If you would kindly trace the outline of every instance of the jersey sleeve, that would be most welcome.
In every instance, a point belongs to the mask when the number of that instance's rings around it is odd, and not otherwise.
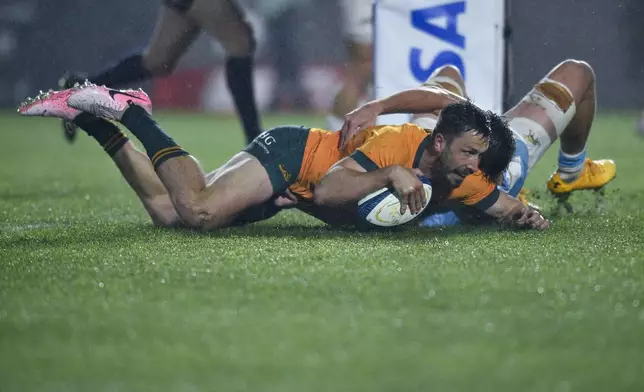
[[[468,206],[473,206],[480,210],[484,211],[491,207],[499,198],[499,191],[493,182],[489,181],[483,174],[483,173],[479,171],[466,177],[459,187],[453,190],[450,196],[450,199],[459,201]]]

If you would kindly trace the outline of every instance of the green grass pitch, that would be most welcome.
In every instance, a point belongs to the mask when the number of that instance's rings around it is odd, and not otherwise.
[[[537,167],[527,184],[554,223],[547,232],[518,232],[494,228],[435,230],[410,229],[389,233],[357,233],[329,229],[303,214],[290,210],[269,221],[246,227],[201,234],[152,228],[145,213],[106,154],[84,133],[73,147],[63,142],[58,121],[51,119],[23,119],[5,111],[0,118],[0,391],[601,391],[644,391],[644,177],[642,170],[644,140],[633,132],[634,115],[603,114],[598,117],[589,145],[589,157],[616,159],[619,177],[606,188],[604,196],[590,191],[572,196],[573,214],[564,213],[544,191],[545,182],[556,164],[556,144]],[[161,112],[159,122],[184,148],[198,157],[206,169],[214,168],[242,147],[242,136],[235,118]],[[321,116],[267,116],[265,126],[291,123],[323,126]]]

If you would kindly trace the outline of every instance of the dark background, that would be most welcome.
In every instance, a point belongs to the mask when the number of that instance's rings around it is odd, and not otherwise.
[[[128,0],[93,1],[59,0],[0,0],[0,107],[12,107],[30,93],[55,86],[55,81],[66,70],[96,71],[102,66],[146,44],[153,27],[159,2],[151,0],[132,1]],[[644,108],[644,97],[640,89],[644,82],[644,16],[642,0],[552,0],[534,1],[511,1],[509,20],[513,32],[510,53],[509,102],[515,101],[553,65],[565,58],[576,58],[588,61],[595,69],[598,79],[599,108]],[[260,46],[257,63],[270,64],[280,52],[280,46],[270,40],[278,34],[287,34],[304,64],[342,65],[345,58],[339,8],[335,1],[293,0],[292,4],[295,24],[278,24],[277,29],[259,30]],[[222,54],[208,38],[202,37],[191,49],[181,63],[182,67],[221,63]],[[267,11],[262,9],[262,0],[245,2],[257,18],[266,21]]]

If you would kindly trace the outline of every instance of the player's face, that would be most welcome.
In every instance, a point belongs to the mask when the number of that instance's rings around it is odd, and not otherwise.
[[[475,173],[479,168],[480,156],[488,147],[488,140],[480,135],[473,132],[467,132],[452,140],[443,151],[441,155],[441,163],[444,174],[449,183],[453,186],[457,186],[464,180],[466,176]]]

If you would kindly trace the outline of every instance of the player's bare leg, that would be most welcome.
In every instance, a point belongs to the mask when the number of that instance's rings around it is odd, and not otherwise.
[[[180,225],[181,220],[165,187],[154,170],[147,155],[137,149],[131,141],[127,141],[116,153],[112,158],[114,162],[127,182],[137,195],[155,225],[161,227],[176,227]]]
[[[190,227],[202,229],[213,229],[227,226],[234,222],[239,215],[250,208],[263,204],[273,196],[273,188],[267,172],[256,158],[245,152],[240,152],[220,168],[210,182],[206,183],[203,173],[197,162],[191,156],[171,158],[157,168],[157,173],[171,196],[172,201],[184,223]]]
[[[99,143],[104,150],[113,160],[127,182],[135,192],[146,209],[155,225],[166,227],[176,226],[180,221],[168,194],[153,168],[148,157],[136,149],[134,145],[120,130],[116,125],[106,120],[87,113],[71,108],[67,104],[67,99],[76,89],[57,92],[52,91],[40,94],[34,99],[30,99],[19,107],[18,111],[21,115],[30,116],[43,116],[60,118],[73,122]],[[137,94],[133,90],[132,95]]]
[[[231,224],[245,210],[262,204],[273,197],[273,186],[266,170],[256,158],[245,152],[237,154],[206,181],[206,176],[197,161],[178,145],[162,130],[145,109],[133,102],[134,94],[112,90],[98,86],[92,86],[74,91],[67,100],[68,106],[111,120],[120,121],[139,139],[145,148],[154,170],[166,189],[178,215],[184,225],[191,228],[206,229],[220,228]]]
[[[168,75],[173,72],[180,58],[194,41],[199,33],[199,27],[183,14],[166,6],[160,6],[156,24],[148,45],[143,52],[134,54],[120,61],[115,65],[95,75],[91,75],[88,79],[91,83],[113,87],[117,87],[151,78],[151,77]]]
[[[259,115],[255,98],[253,76],[253,58],[256,46],[253,30],[242,9],[235,0],[194,0],[186,16],[204,31],[217,39],[226,52],[227,57],[225,67],[227,86],[233,98],[238,115],[241,120],[248,144],[261,132]]]
[[[372,25],[373,9],[371,0],[338,0],[341,7],[345,41],[345,45],[348,57],[346,65],[343,84],[334,99],[331,112],[327,118],[329,129],[338,130],[342,127],[345,115],[359,106],[360,101],[365,95],[372,80],[373,68],[373,32]]]
[[[186,15],[191,21],[218,40],[228,55],[234,57],[242,57],[254,54],[256,44],[251,25],[246,19],[244,11],[235,0],[194,0],[189,10],[187,10]]]
[[[543,155],[550,145],[560,136],[561,140],[557,170],[548,182],[548,189],[554,194],[566,198],[572,191],[582,189],[599,189],[615,177],[616,171],[614,162],[610,160],[593,161],[586,158],[586,145],[596,110],[595,87],[595,75],[591,67],[583,61],[567,60],[558,65],[516,106],[506,114],[513,129],[521,134],[528,148],[529,162],[529,171]]]
[[[171,74],[175,69],[178,62],[181,57],[195,40],[199,34],[200,30],[197,25],[184,15],[175,10],[162,6],[160,9],[156,25],[149,43],[142,55],[142,62],[143,68],[150,74],[147,76],[162,76]],[[102,84],[89,80],[97,84]]]
[[[360,100],[365,94],[372,79],[372,56],[373,56],[371,43],[366,44],[348,41],[346,45],[348,54],[348,60],[344,77],[344,83],[334,99],[331,117],[329,119],[329,125],[333,128],[340,129],[345,114],[351,111],[357,107]]]

